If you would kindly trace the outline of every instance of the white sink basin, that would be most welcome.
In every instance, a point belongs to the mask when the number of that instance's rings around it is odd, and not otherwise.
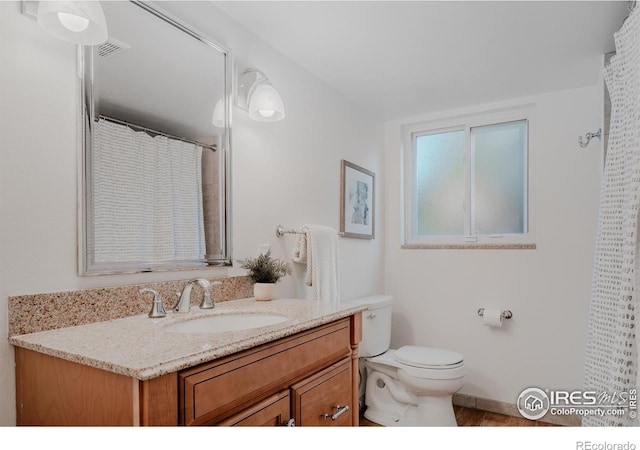
[[[176,323],[167,326],[166,330],[170,332],[183,333],[217,333],[253,329],[272,325],[286,321],[289,318],[277,315],[259,314],[226,314],[199,318]]]

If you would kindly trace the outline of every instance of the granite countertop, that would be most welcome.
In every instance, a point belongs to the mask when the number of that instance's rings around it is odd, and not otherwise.
[[[201,310],[195,307],[188,313],[169,312],[165,318],[154,319],[141,315],[90,324],[9,337],[10,344],[52,356],[142,380],[147,380],[215,359],[352,315],[367,308],[365,306],[343,303],[335,305],[327,303],[296,299],[279,299],[268,301],[257,301],[253,299],[243,299],[217,303],[214,310]],[[257,313],[283,316],[288,319],[274,325],[246,330],[215,333],[176,333],[166,329],[168,325],[208,316],[235,313]]]

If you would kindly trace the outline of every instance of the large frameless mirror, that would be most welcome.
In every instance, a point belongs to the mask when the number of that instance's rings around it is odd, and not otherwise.
[[[230,265],[229,182],[231,71],[230,53],[187,25],[156,8],[140,2],[102,2],[110,37],[101,45],[83,47],[81,58],[82,77],[83,133],[81,199],[80,274],[86,275],[198,268],[213,265]]]

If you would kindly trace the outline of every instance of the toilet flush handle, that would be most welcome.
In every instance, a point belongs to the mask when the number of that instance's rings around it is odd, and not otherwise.
[[[376,313],[373,312],[371,313],[366,317],[369,319],[373,319],[377,317]]]

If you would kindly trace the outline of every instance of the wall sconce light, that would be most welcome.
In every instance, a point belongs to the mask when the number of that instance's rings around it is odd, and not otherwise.
[[[213,114],[212,123],[215,127],[224,128],[226,123],[225,112],[225,101],[224,97],[217,101],[216,105],[215,105]],[[231,111],[229,111],[229,115],[228,122],[231,127],[232,123]]]
[[[264,122],[273,122],[281,120],[285,117],[285,112],[283,103],[281,97],[277,91],[262,72],[256,69],[246,69],[239,74],[237,83],[236,102],[237,106],[247,110],[251,119]]]
[[[220,128],[224,127],[225,122],[224,113],[224,106],[223,99],[219,99],[214,108],[213,116],[212,121],[213,125]]]
[[[36,18],[39,25],[43,30],[57,38],[79,45],[97,45],[105,42],[108,38],[106,19],[99,1],[23,1],[23,14]]]

